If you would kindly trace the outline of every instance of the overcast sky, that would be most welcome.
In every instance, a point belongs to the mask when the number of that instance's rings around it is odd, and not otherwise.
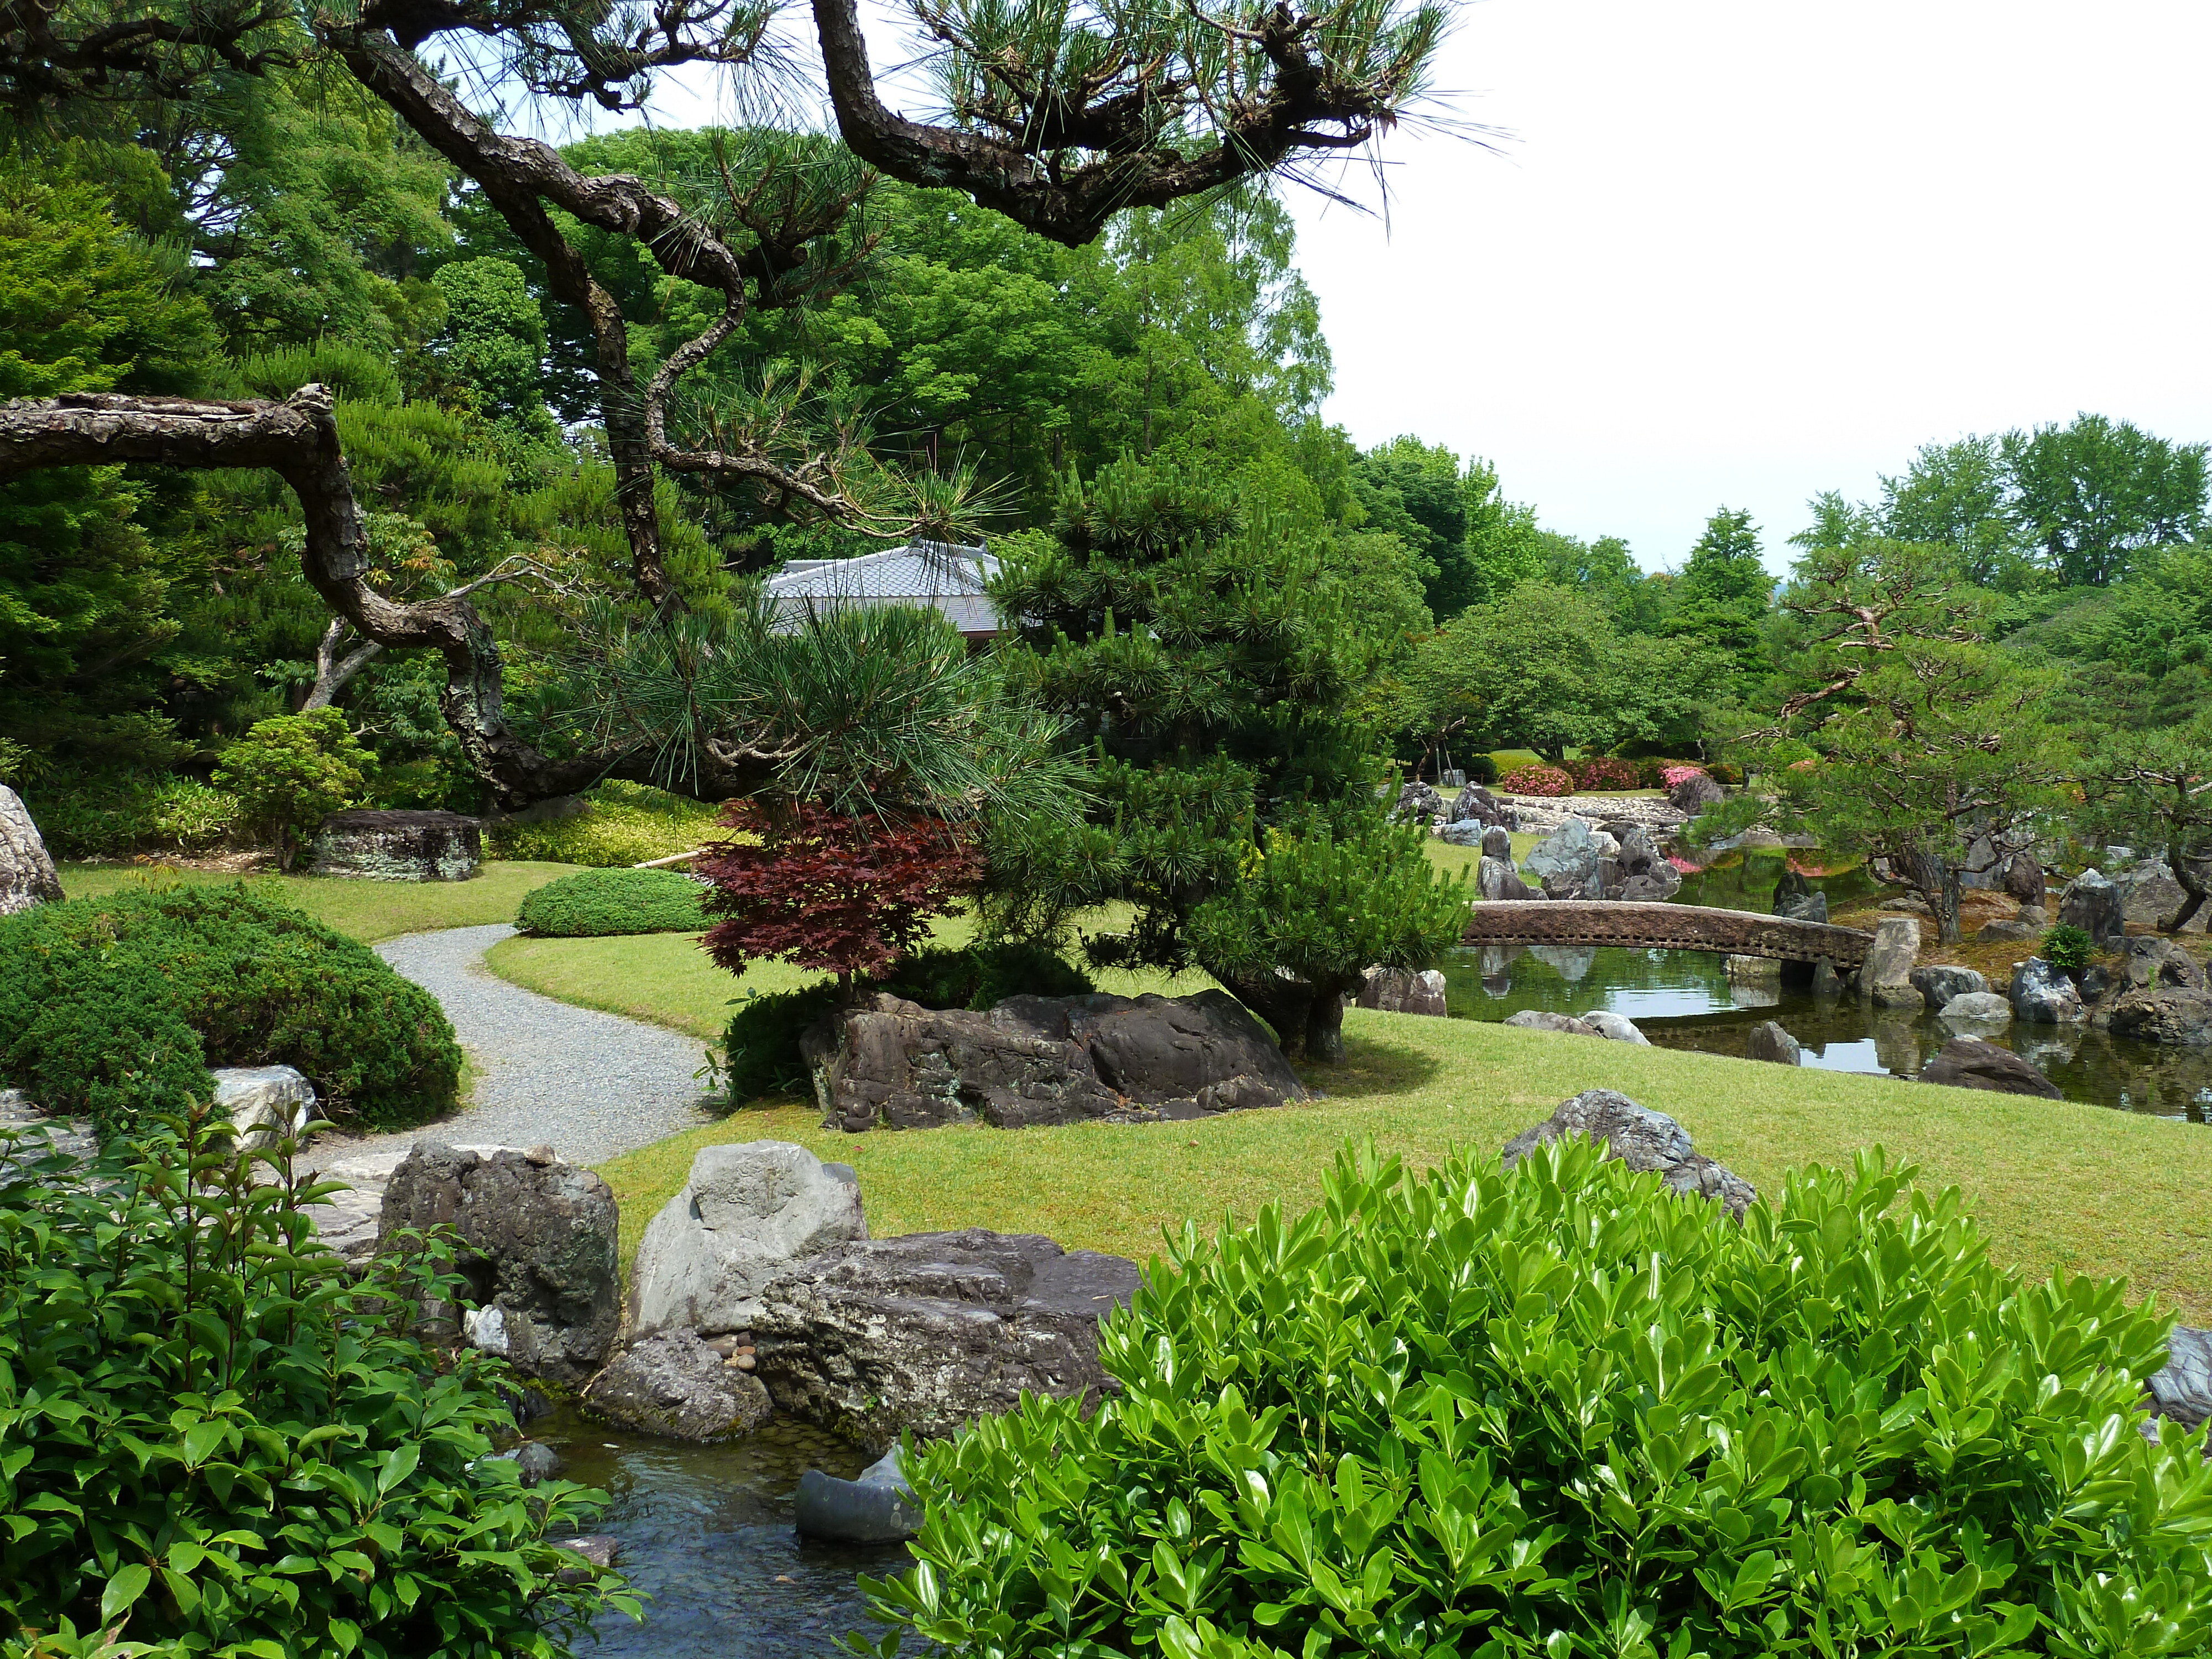
[[[1465,9],[1437,79],[1459,116],[1506,130],[1497,150],[1409,130],[1389,140],[1389,225],[1302,198],[1300,264],[1321,299],[1338,386],[1328,412],[1365,446],[1407,430],[1494,459],[1509,496],[1534,503],[1550,528],[1626,537],[1647,567],[1679,562],[1717,505],[1750,507],[1778,569],[1815,490],[1869,496],[1925,441],[2103,411],[2179,440],[2212,437],[2212,325],[2203,180],[2212,153],[2212,4],[2112,0],[2057,6],[2029,0],[1856,0],[1851,5],[1719,0],[1488,0]]]

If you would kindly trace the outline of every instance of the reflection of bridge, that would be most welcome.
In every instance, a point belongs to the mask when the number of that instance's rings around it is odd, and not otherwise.
[[[1593,901],[1490,901],[1474,903],[1462,943],[1467,945],[1571,945],[1694,951],[1806,962],[1826,958],[1841,971],[1862,966],[1875,936],[1856,929],[1744,911],[1661,902]]]

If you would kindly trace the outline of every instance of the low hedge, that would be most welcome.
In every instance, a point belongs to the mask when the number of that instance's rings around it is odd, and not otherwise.
[[[526,894],[517,913],[516,926],[523,933],[543,937],[599,937],[668,932],[701,932],[709,924],[700,905],[706,889],[695,879],[673,869],[641,870],[625,868],[587,870],[558,878]]]
[[[434,997],[397,974],[371,951],[258,889],[240,884],[154,889],[49,904],[0,921],[0,1072],[50,1112],[91,1114],[107,1133],[128,1127],[143,1109],[208,1092],[207,1066],[290,1065],[314,1083],[325,1117],[368,1127],[404,1127],[437,1115],[454,1105],[462,1057],[449,1023]]]
[[[1574,793],[1576,781],[1569,773],[1557,767],[1539,764],[1522,767],[1504,774],[1498,781],[1498,789],[1507,793],[1539,797],[1559,797]]]
[[[1390,1163],[1340,1156],[1318,1209],[1294,1221],[1274,1209],[1204,1243],[1190,1224],[1101,1334],[1100,1359],[1120,1389],[1098,1405],[1032,1398],[907,1460],[927,1512],[910,1572],[867,1587],[890,1634],[853,1650],[887,1655],[909,1633],[917,1650],[1022,1659],[1111,1655],[1200,1658],[1734,1659],[1752,1656],[2197,1656],[2212,1639],[2212,1484],[2205,1430],[2141,1437],[2144,1379],[2164,1362],[2167,1317],[2129,1301],[2124,1283],[2063,1275],[2037,1284],[1995,1267],[1955,1189],[1931,1198],[1871,1152],[1851,1171],[1802,1170],[1741,1221],[1567,1140],[1501,1174],[1497,1160],[1455,1157],[1416,1182]]]
[[[1611,757],[1590,757],[1568,760],[1564,767],[1578,791],[1626,791],[1643,787],[1640,769],[1634,762]]]
[[[484,836],[487,855],[496,859],[573,864],[590,867],[626,867],[697,849],[706,842],[726,836],[714,823],[720,808],[637,784],[611,780],[585,795],[585,811],[569,817],[538,823],[491,823]]]

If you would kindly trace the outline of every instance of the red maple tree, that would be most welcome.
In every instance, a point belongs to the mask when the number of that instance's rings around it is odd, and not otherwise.
[[[720,823],[757,836],[758,845],[725,841],[709,845],[693,869],[712,884],[703,908],[720,920],[702,941],[716,963],[739,974],[753,961],[781,957],[802,967],[835,971],[847,990],[856,975],[882,973],[927,937],[930,919],[952,911],[981,878],[982,860],[967,836],[934,817],[854,818],[807,805],[768,806],[743,800],[726,807]]]

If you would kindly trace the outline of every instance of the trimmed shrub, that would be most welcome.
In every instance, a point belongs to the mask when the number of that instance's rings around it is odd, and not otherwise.
[[[1569,760],[1564,766],[1577,790],[1625,791],[1642,787],[1638,768],[1633,762],[1610,757],[1593,757]]]
[[[50,1112],[90,1113],[108,1133],[130,1125],[147,1104],[208,1092],[204,1066],[291,1065],[313,1081],[327,1116],[367,1127],[400,1127],[432,1118],[453,1105],[462,1059],[450,1025],[434,998],[391,969],[375,953],[259,890],[241,884],[152,889],[41,906],[0,921],[0,1070]]]
[[[917,1650],[1012,1659],[1104,1654],[1197,1659],[1444,1659],[1871,1655],[2185,1655],[2212,1641],[2212,1486],[2205,1430],[2142,1437],[2143,1380],[2164,1361],[2168,1316],[2129,1301],[2124,1282],[2063,1275],[2037,1284],[1996,1267],[1958,1193],[1908,1193],[1911,1171],[1864,1152],[1852,1170],[1802,1170],[1741,1221],[1568,1139],[1537,1151],[1511,1172],[1462,1154],[1414,1182],[1399,1164],[1340,1155],[1320,1207],[1292,1222],[1274,1208],[1205,1243],[1190,1224],[1100,1334],[1101,1363],[1121,1386],[1101,1403],[1036,1399],[907,1456],[926,1513],[910,1572],[866,1587],[892,1635],[851,1650],[887,1655],[909,1632]]]
[[[571,817],[539,823],[490,823],[483,835],[488,858],[566,863],[593,867],[625,867],[695,850],[717,837],[715,806],[688,799],[643,785],[609,781],[586,794],[586,811]]]
[[[281,868],[289,871],[299,848],[310,844],[323,818],[359,803],[375,758],[357,742],[341,709],[326,707],[261,720],[224,751],[214,774],[216,784],[236,794],[249,821],[275,845]]]
[[[358,1279],[314,1238],[303,1205],[325,1189],[287,1179],[270,1185],[206,1109],[110,1148],[88,1183],[17,1133],[1,1131],[0,1321],[0,1655],[20,1656],[346,1655],[558,1656],[603,1609],[636,1607],[619,1576],[593,1572],[552,1541],[586,1529],[605,1494],[550,1480],[523,1492],[513,1463],[487,1458],[514,1422],[498,1395],[507,1367],[471,1349],[439,1352],[410,1328],[423,1298],[456,1298],[451,1238],[423,1240],[407,1255],[380,1255]]]
[[[2075,925],[2061,923],[2051,927],[2045,935],[2040,946],[2040,956],[2055,968],[2069,972],[2087,967],[2099,954],[2095,940],[2087,930]]]
[[[806,1030],[834,1012],[839,1006],[839,987],[831,981],[800,989],[765,994],[749,992],[737,1000],[718,1060],[728,1107],[733,1110],[756,1099],[811,1091],[810,1069],[799,1045]]]
[[[1506,773],[1499,779],[1498,787],[1504,793],[1528,796],[1555,797],[1571,794],[1575,788],[1574,780],[1569,773],[1559,768],[1541,764],[1522,767]]]
[[[667,932],[701,932],[708,925],[700,903],[706,889],[691,878],[672,869],[647,870],[607,868],[587,870],[558,878],[526,894],[520,907],[515,925],[522,933],[543,937],[599,937]]]

